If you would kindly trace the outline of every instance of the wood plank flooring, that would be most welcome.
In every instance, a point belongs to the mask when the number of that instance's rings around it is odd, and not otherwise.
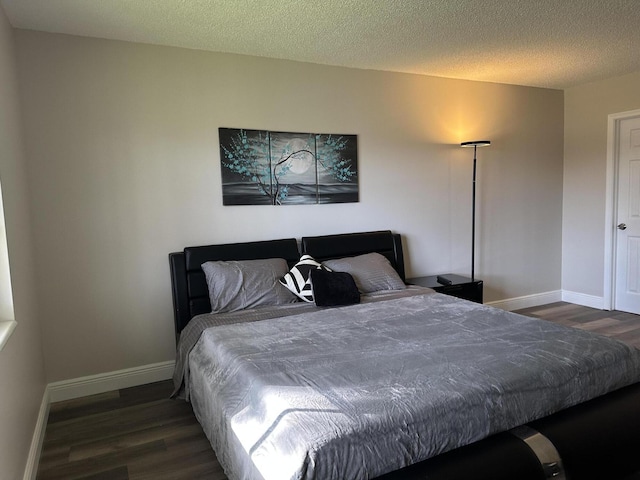
[[[168,398],[172,388],[170,380],[52,404],[49,416],[37,480],[195,480],[200,479],[227,480],[211,448],[188,403]],[[560,302],[518,311],[519,313],[610,336],[640,348],[640,316],[618,312],[602,311]]]
[[[631,345],[640,348],[640,316],[624,312],[599,310],[563,302],[559,302],[551,304],[524,309],[514,312],[529,316],[543,319],[567,326],[590,331],[614,338]]]
[[[47,425],[37,480],[190,480],[204,478],[215,480],[227,480],[210,445],[187,402],[168,399],[173,387],[170,380],[52,404]]]

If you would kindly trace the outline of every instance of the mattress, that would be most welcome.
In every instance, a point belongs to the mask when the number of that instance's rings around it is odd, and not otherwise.
[[[416,288],[365,298],[360,305],[323,309],[308,305],[292,305],[224,315],[206,315],[187,326],[176,373],[176,383],[192,402],[194,411],[230,479],[334,479],[339,480],[372,478],[512,428],[633,383],[640,381],[640,351],[615,340]]]

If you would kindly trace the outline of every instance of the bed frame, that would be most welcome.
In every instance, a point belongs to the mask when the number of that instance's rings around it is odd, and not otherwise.
[[[638,383],[549,416],[512,431],[497,434],[483,440],[383,476],[378,480],[542,480],[546,479],[567,480],[640,480],[640,383]],[[297,262],[301,253],[313,255],[319,261],[376,252],[387,257],[404,281],[405,275],[401,236],[389,231],[305,237],[301,238],[300,250],[296,238],[231,244],[191,247],[169,255],[175,323],[176,339],[192,317],[211,310],[205,278],[200,265],[207,261],[285,258],[290,266]]]

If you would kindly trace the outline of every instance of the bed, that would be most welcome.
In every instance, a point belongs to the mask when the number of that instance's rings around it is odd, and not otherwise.
[[[188,399],[229,478],[234,479],[448,479],[640,479],[640,351],[613,340],[439,294],[420,287],[406,287],[401,236],[387,231],[307,237],[255,242],[187,248],[170,256],[177,348],[174,395]],[[321,308],[312,303],[287,301],[254,307],[254,298],[249,298],[249,307],[209,314],[219,300],[211,296],[202,264],[221,265],[282,258],[278,269],[295,267],[304,253],[322,264],[350,268],[372,255],[384,261],[404,287],[368,292],[358,304]],[[353,270],[358,289],[373,290],[386,282],[395,287],[388,271],[371,281]]]

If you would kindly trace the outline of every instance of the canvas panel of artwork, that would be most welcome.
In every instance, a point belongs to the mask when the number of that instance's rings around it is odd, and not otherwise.
[[[223,205],[280,205],[358,202],[357,135],[298,133],[240,129],[219,128],[220,154],[221,161]]]

